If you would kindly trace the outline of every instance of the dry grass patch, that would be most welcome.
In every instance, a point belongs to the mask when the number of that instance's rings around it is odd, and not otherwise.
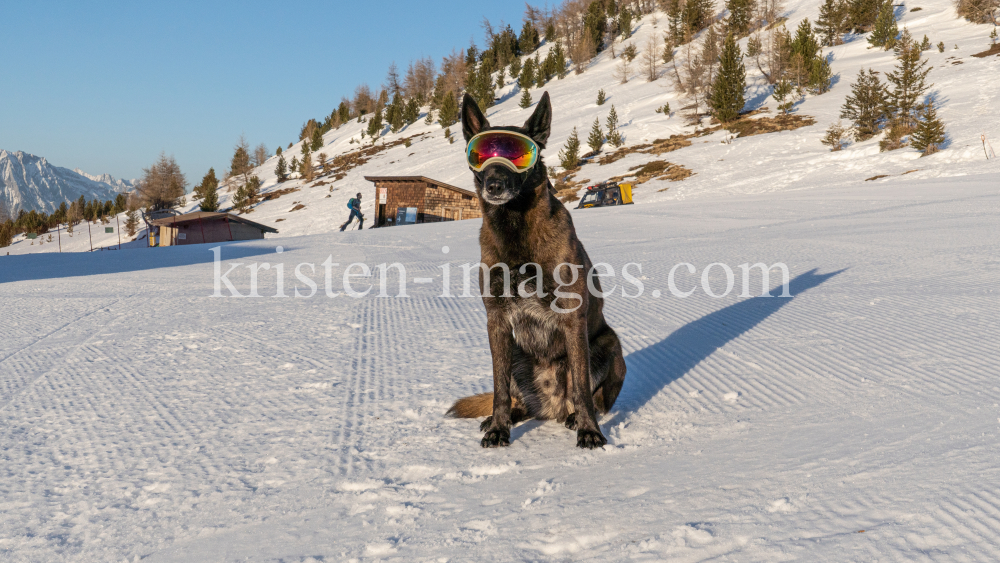
[[[553,185],[552,188],[555,193],[554,195],[563,203],[568,203],[579,199],[578,192],[581,188],[587,185],[591,181],[587,179],[576,181],[574,179],[575,173],[558,179]]]
[[[985,51],[971,55],[973,57],[980,58],[984,58],[992,55],[996,55],[1000,56],[1000,43],[996,43],[991,46],[991,48]]]
[[[300,190],[300,188],[283,188],[281,189],[275,190],[261,195],[259,199],[262,201],[269,201],[277,199],[284,195],[296,192]]]
[[[881,174],[865,179],[865,181],[871,181],[886,177],[889,175],[885,174]]]
[[[300,204],[295,205],[290,211],[290,212],[300,210],[305,208],[306,207],[305,205],[300,203]]]
[[[788,131],[815,124],[815,119],[809,116],[788,114],[783,114],[773,117],[761,117],[753,119],[741,118],[730,124],[726,125],[726,129],[736,134],[737,138],[783,131]]]

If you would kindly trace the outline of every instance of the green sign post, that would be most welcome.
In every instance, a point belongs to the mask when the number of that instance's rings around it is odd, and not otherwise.
[[[30,233],[26,233],[26,237],[29,239],[35,239],[37,238],[37,234],[32,232]]]
[[[106,233],[113,233],[115,232],[113,227],[106,227],[105,230]]]

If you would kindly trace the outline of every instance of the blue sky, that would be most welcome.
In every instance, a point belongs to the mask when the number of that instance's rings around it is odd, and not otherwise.
[[[454,48],[466,48],[471,38],[482,45],[481,18],[508,22],[519,32],[524,1],[501,0],[493,2],[159,2],[5,2],[0,30],[3,76],[0,86],[0,148],[42,155],[55,165],[128,178],[136,177],[164,151],[174,155],[193,186],[212,165],[220,175],[227,167],[235,141],[242,132],[253,146],[263,141],[270,150],[293,141],[307,118],[326,116],[359,82],[380,85],[392,60],[404,71],[409,60],[429,55],[437,62]]]

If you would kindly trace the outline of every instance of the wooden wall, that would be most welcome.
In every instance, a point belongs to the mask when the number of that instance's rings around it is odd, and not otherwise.
[[[160,227],[160,246],[184,245],[223,242],[233,240],[251,240],[264,238],[264,232],[257,228],[237,222],[231,222],[228,226],[224,220],[217,219],[202,221],[200,225],[198,221],[180,224],[170,227]],[[182,233],[186,235],[183,239],[176,237]]]
[[[380,188],[387,188],[387,194],[385,208],[385,217],[395,220],[399,208],[417,207],[417,223],[478,218],[482,216],[478,199],[432,183],[417,181],[388,181],[386,182],[377,182],[375,192],[376,218],[379,210],[378,195]],[[395,225],[395,222],[386,222],[385,226]]]

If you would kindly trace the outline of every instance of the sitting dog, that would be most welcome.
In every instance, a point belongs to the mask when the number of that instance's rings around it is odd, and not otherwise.
[[[461,419],[488,416],[481,426],[483,447],[509,446],[511,426],[525,419],[554,419],[577,431],[577,447],[592,449],[606,445],[595,414],[609,411],[623,386],[626,370],[620,340],[604,319],[599,277],[592,275],[592,263],[576,234],[570,214],[556,197],[540,154],[549,136],[552,111],[547,91],[523,127],[492,127],[469,94],[464,97],[461,114],[463,134],[467,144],[467,157],[483,212],[483,224],[480,232],[481,262],[479,280],[487,315],[487,326],[493,366],[494,391],[457,400],[448,413]],[[588,292],[588,280],[594,285],[594,293]]]

